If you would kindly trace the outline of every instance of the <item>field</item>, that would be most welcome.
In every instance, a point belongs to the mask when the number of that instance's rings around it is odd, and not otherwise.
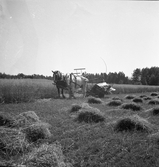
[[[57,90],[55,86],[51,80],[41,79],[0,79],[0,103],[12,103],[27,102],[31,102],[37,99],[52,98],[57,98]],[[117,90],[113,93],[115,94],[137,93],[152,92],[159,91],[159,86],[153,86],[133,85],[120,85],[114,84],[113,87]],[[91,88],[93,85],[94,84],[89,84],[87,89],[91,89]]]
[[[14,89],[9,83],[7,86],[8,80],[2,81],[7,83],[5,85],[0,82],[1,86],[1,92],[7,92],[6,94],[11,92],[12,96],[14,97],[15,90],[20,92],[18,94],[19,100],[23,93],[30,93],[33,100],[27,100],[23,102],[14,101],[14,105],[10,100],[8,105],[4,103],[0,104],[0,112],[8,114],[14,117],[15,116],[21,113],[29,111],[34,111],[40,118],[44,122],[48,123],[52,126],[49,128],[52,136],[44,142],[51,144],[57,142],[61,145],[62,151],[65,158],[64,162],[69,162],[71,167],[118,167],[155,167],[159,166],[159,134],[157,133],[159,128],[159,102],[158,104],[159,96],[158,87],[146,87],[140,85],[136,86],[122,85],[113,85],[118,90],[117,94],[107,95],[101,99],[100,103],[88,103],[89,97],[85,98],[77,97],[77,99],[56,99],[57,93],[55,93],[56,89],[52,85],[52,81],[45,81],[45,83],[41,80],[36,81],[21,80],[23,87],[22,85],[19,89],[16,83]],[[124,126],[119,127],[119,122],[126,118],[131,118],[139,120],[132,125],[133,122],[125,122]],[[87,119],[83,117],[79,120],[79,116],[83,107],[84,114],[95,110],[95,116],[88,115]],[[24,163],[14,156],[8,158],[7,161],[11,161],[15,163],[18,161],[22,164]],[[94,119],[99,112],[103,119],[94,121]],[[135,105],[126,109],[122,107],[126,104],[132,104]],[[81,109],[76,110],[75,106],[82,107]],[[55,167],[62,167],[62,165],[55,165]],[[29,85],[23,89],[24,84]],[[139,109],[132,108],[135,106],[139,107]],[[18,82],[19,85],[19,80],[15,80],[14,82]],[[33,95],[36,92],[38,96]],[[137,99],[134,103],[133,99]],[[142,99],[140,103],[138,99]],[[32,82],[30,87],[30,82]]]
[[[26,102],[30,102],[36,100],[34,99],[50,98],[54,98],[57,96],[57,92],[55,86],[52,85],[52,81],[48,80],[40,79],[0,79],[0,97],[1,102],[8,103],[13,103]]]

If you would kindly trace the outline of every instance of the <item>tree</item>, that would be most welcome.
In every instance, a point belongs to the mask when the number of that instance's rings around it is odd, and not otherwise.
[[[149,83],[149,69],[147,68],[143,68],[141,71],[141,83],[144,85],[148,85]]]
[[[133,71],[132,78],[132,79],[135,84],[140,84],[141,82],[141,70],[138,68],[137,68]]]

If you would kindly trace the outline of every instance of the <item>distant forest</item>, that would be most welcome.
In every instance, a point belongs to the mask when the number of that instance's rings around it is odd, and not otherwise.
[[[102,73],[98,74],[99,73],[94,74],[90,73],[83,73],[84,76],[88,78],[90,83],[97,83],[105,81],[108,83],[119,84],[127,84],[146,85],[159,85],[159,67],[155,67],[147,68],[148,67],[140,69],[141,68],[136,68],[133,72],[131,78],[127,77],[123,72],[115,72],[113,73],[111,72],[107,74],[106,73]],[[20,73],[17,75],[11,75],[3,73],[0,73],[0,78],[3,79],[41,79],[47,79],[51,80],[53,79],[52,76],[47,76],[35,74],[31,75],[26,75],[22,73]]]

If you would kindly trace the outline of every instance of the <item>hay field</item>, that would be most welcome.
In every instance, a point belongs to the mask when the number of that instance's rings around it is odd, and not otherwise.
[[[41,79],[0,79],[0,103],[14,103],[25,102],[29,102],[33,101],[37,99],[52,98],[56,98],[57,96],[57,90],[55,86],[56,85],[53,85],[51,80]],[[120,85],[114,84],[113,86],[116,90],[117,91],[113,92],[114,94],[133,93],[154,92],[159,91],[159,86],[153,86],[133,85]],[[92,84],[88,84],[88,89],[92,89],[90,88],[94,85]],[[66,90],[65,93],[67,94]]]
[[[51,80],[41,79],[0,79],[0,101],[6,103],[11,103],[28,102],[33,101],[36,99],[50,98],[54,98],[57,96],[57,92],[55,86],[54,87]]]
[[[155,91],[153,92],[159,91],[159,86],[155,86],[141,85],[129,85],[119,84],[121,85],[117,84],[114,84],[113,86],[116,90],[115,92],[116,94],[121,93],[140,93],[151,92]]]
[[[34,111],[42,121],[51,125],[50,130],[52,136],[45,142],[52,145],[56,142],[60,144],[62,152],[65,157],[64,161],[70,163],[70,167],[135,167],[133,166],[140,167],[155,167],[159,166],[159,133],[158,135],[159,127],[159,105],[155,102],[159,100],[159,92],[153,93],[149,92],[147,93],[134,93],[132,100],[125,95],[133,96],[130,94],[121,94],[107,95],[106,98],[101,99],[101,103],[97,103],[94,99],[94,103],[90,102],[90,97],[84,99],[80,97],[71,100],[67,99],[43,99],[28,103],[10,104],[1,104],[1,112],[9,114],[13,116],[28,111]],[[25,165],[26,160],[21,159],[20,163]],[[14,156],[9,160],[15,163]],[[137,99],[141,99],[143,100],[134,102],[135,97]],[[43,149],[47,150],[48,146],[46,145]],[[55,167],[62,167],[58,163]],[[40,147],[33,156],[35,156],[41,147]],[[153,100],[155,103],[148,103]],[[99,115],[101,119],[98,119]]]

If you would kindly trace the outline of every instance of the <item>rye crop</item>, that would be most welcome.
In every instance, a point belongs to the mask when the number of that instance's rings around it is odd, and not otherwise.
[[[0,79],[0,103],[14,103],[29,102],[33,101],[37,99],[55,98],[58,96],[56,86],[52,84],[53,82],[52,80],[42,79]],[[122,84],[120,85],[114,84],[113,87],[117,90],[112,93],[115,94],[121,94],[136,93],[155,92],[159,92],[159,86],[154,86],[134,85],[126,85]],[[91,84],[88,85],[88,90],[90,90],[93,85]],[[66,95],[68,92],[65,91]]]
[[[0,79],[0,103],[13,103],[26,102],[30,102],[36,99],[51,98],[55,98],[57,95],[57,91],[55,87],[50,80],[38,79]]]

